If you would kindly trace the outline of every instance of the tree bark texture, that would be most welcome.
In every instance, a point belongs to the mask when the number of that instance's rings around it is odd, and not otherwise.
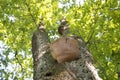
[[[94,66],[93,63],[93,59],[84,42],[82,38],[78,38],[79,41],[80,51],[79,59],[75,60],[71,62],[67,62],[62,64],[57,63],[57,61],[53,59],[50,53],[49,45],[50,43],[47,33],[48,32],[43,31],[38,29],[38,31],[37,29],[33,35],[32,40],[32,49],[33,59],[34,67],[33,65],[34,71],[33,80],[102,80],[98,75],[97,71]]]

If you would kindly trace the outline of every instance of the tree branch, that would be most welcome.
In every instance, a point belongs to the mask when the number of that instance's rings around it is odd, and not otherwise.
[[[26,2],[25,3],[26,5],[29,13],[35,25],[38,26],[36,22],[36,20],[32,14],[31,11],[29,4]]]
[[[18,55],[18,51],[15,51],[15,58],[20,66],[21,68],[22,75],[22,79],[24,79],[24,69],[22,65],[17,56]]]

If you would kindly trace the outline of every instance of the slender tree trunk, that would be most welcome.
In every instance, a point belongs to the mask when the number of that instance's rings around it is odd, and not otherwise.
[[[49,46],[49,42],[50,44],[47,33],[44,31],[38,29],[38,31],[37,29],[33,35],[32,40],[32,51],[34,64],[33,69],[34,67],[34,72],[33,79],[36,80],[102,80],[98,75],[98,74],[93,64],[93,60],[92,57],[87,49],[85,44],[83,40],[80,38],[78,38],[80,47],[80,52],[79,59],[75,60],[71,62],[67,62],[63,64],[61,64],[57,63],[57,61],[53,59],[50,53]]]

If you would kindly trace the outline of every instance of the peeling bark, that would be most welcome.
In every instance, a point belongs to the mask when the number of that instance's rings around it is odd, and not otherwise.
[[[80,52],[79,59],[75,60],[71,62],[67,62],[63,64],[61,64],[57,63],[57,61],[53,59],[50,53],[49,46],[50,43],[48,37],[47,33],[44,31],[42,31],[38,29],[38,31],[37,29],[33,35],[32,40],[32,49],[33,59],[34,67],[33,65],[34,71],[33,80],[102,80],[98,75],[97,71],[94,66],[93,64],[93,60],[91,55],[87,49],[85,44],[83,40],[81,39],[83,38],[78,38],[80,47]]]

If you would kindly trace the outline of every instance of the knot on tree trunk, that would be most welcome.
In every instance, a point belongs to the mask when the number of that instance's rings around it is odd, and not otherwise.
[[[56,59],[58,63],[60,63],[69,62],[74,60],[78,58],[80,53],[79,45],[78,40],[72,37],[62,37],[53,42],[50,46],[51,53],[54,59]]]

